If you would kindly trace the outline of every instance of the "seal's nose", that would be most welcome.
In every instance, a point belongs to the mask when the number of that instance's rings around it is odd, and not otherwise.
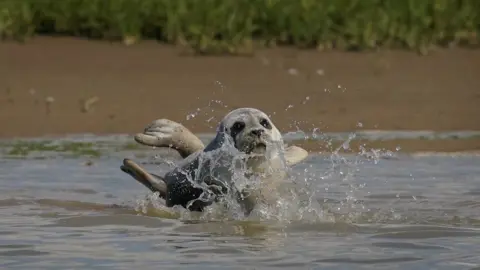
[[[252,129],[250,133],[255,136],[260,137],[264,132],[264,130],[262,129]]]

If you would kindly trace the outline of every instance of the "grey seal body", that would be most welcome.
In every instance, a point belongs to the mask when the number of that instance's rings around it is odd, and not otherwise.
[[[144,132],[135,136],[135,140],[141,144],[160,147],[170,147],[176,149],[184,159],[172,170],[166,173],[164,177],[150,174],[131,160],[125,159],[122,169],[154,192],[159,192],[160,197],[164,198],[168,207],[180,205],[192,211],[202,211],[205,207],[226,197],[234,198],[241,206],[246,213],[250,212],[261,199],[265,202],[273,203],[276,198],[269,197],[268,189],[275,189],[285,179],[287,166],[295,164],[306,158],[309,153],[298,147],[292,146],[285,148],[281,134],[266,114],[258,109],[248,108],[241,108],[232,111],[225,116],[219,124],[215,138],[205,147],[201,141],[187,129],[181,125],[172,121],[163,119],[157,120],[147,127]],[[239,179],[255,179],[263,185],[257,186],[240,183]]]

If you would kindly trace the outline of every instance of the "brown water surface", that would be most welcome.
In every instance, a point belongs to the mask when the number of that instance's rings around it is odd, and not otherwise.
[[[371,151],[346,155],[330,154],[312,154],[305,162],[294,167],[293,174],[299,184],[307,186],[312,193],[313,204],[294,212],[284,212],[281,216],[252,220],[236,219],[224,220],[221,215],[200,216],[184,214],[160,207],[144,188],[119,169],[123,157],[133,158],[154,172],[162,174],[168,167],[162,159],[178,160],[178,156],[154,149],[126,150],[113,141],[102,150],[100,157],[91,159],[84,156],[65,156],[61,153],[39,151],[22,157],[4,153],[0,161],[0,265],[6,269],[172,269],[180,268],[196,269],[266,269],[270,268],[331,269],[478,269],[480,262],[478,251],[480,244],[480,157],[474,154],[433,154],[413,155]],[[9,149],[6,141],[3,149]]]

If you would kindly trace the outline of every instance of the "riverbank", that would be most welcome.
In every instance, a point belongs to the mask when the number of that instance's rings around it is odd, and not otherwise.
[[[0,137],[4,138],[85,133],[101,134],[132,133],[140,131],[152,120],[163,117],[184,123],[187,127],[198,133],[212,132],[218,119],[233,108],[249,106],[259,108],[270,114],[278,127],[285,132],[299,129],[311,130],[315,127],[325,132],[340,132],[366,129],[397,130],[429,130],[438,131],[461,130],[480,130],[480,79],[477,74],[480,69],[480,51],[464,49],[437,50],[424,57],[412,52],[396,51],[383,51],[374,53],[324,52],[281,48],[260,50],[252,57],[185,56],[179,48],[147,41],[131,46],[115,43],[66,38],[37,37],[24,44],[9,42],[0,43],[0,96]]]

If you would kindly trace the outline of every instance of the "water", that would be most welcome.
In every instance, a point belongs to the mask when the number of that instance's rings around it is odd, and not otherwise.
[[[94,143],[95,149],[81,149],[78,145],[63,147],[73,153],[49,149],[24,156],[9,156],[12,152],[8,142],[3,142],[3,154],[0,159],[0,268],[5,269],[194,269],[262,269],[275,268],[294,269],[480,269],[480,156],[474,155],[374,155],[370,152],[353,155],[313,155],[293,169],[297,181],[307,184],[320,208],[304,209],[294,216],[302,218],[259,220],[224,220],[211,216],[177,215],[167,209],[155,208],[146,189],[118,168],[124,157],[132,158],[152,171],[161,172],[170,166],[168,162],[156,164],[155,155],[177,158],[169,152],[157,149],[117,146],[125,142],[118,138],[106,138],[103,144]],[[100,155],[91,159],[85,156],[99,151]],[[70,140],[83,141],[82,137],[78,137]],[[24,149],[17,145],[15,149]]]

